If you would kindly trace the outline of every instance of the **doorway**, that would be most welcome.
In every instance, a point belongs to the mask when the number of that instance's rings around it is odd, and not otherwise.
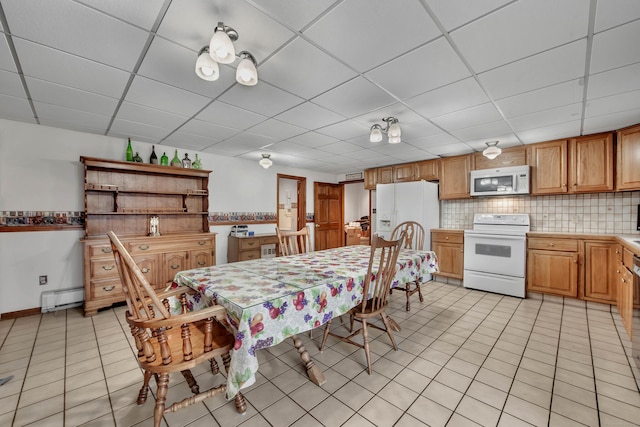
[[[306,225],[306,177],[301,177],[282,174],[277,174],[277,226],[282,230],[287,230],[296,231],[302,228]]]

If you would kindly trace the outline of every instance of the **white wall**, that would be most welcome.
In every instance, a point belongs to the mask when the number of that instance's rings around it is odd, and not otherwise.
[[[345,223],[358,220],[363,216],[369,215],[369,191],[364,189],[364,182],[358,182],[356,183],[349,183],[344,185],[344,217]]]
[[[5,120],[0,120],[0,211],[18,210],[29,211],[84,211],[84,206],[82,156],[124,160],[126,141],[121,139]],[[82,287],[82,248],[79,241],[85,234],[82,230],[67,231],[15,232],[0,233],[0,313],[40,307],[40,295],[43,291]],[[277,173],[307,177],[307,212],[313,212],[313,181],[337,182],[337,176],[287,167],[278,167],[276,157],[270,169],[261,168],[256,162],[198,152],[203,168],[211,171],[209,187],[209,212],[276,212]],[[227,263],[227,238],[231,226],[215,226],[210,229],[218,234],[216,246],[218,264]],[[147,162],[151,151],[151,144],[132,141],[133,149]],[[249,227],[257,233],[274,233],[275,224],[257,224]],[[159,158],[164,150],[171,159],[176,147],[155,144]],[[48,275],[49,285],[38,286],[38,275]],[[187,151],[191,160],[195,159],[194,151]],[[180,157],[184,157],[185,150],[179,149]]]

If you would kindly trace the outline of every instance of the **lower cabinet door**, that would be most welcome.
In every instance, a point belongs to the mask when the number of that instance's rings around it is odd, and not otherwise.
[[[162,254],[162,275],[161,279],[158,283],[158,286],[163,286],[169,284],[172,282],[176,274],[181,271],[189,269],[189,251],[177,251],[168,253]]]
[[[529,249],[527,253],[527,290],[572,297],[578,297],[578,254],[574,252],[548,251],[542,250]]]

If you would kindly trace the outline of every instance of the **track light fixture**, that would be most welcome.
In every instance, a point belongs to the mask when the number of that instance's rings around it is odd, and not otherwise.
[[[270,167],[273,163],[271,159],[270,158],[270,154],[262,154],[262,158],[259,162],[259,163],[262,167],[266,169]]]
[[[372,125],[370,129],[370,142],[378,142],[382,141],[382,135],[385,134],[388,136],[388,142],[392,144],[399,143],[401,142],[401,130],[398,119],[393,117],[387,117],[382,119],[386,124],[384,128],[381,125],[377,124]]]
[[[251,53],[243,51],[236,55],[235,48],[233,42],[238,40],[239,36],[236,30],[219,22],[215,29],[209,45],[204,47],[199,51],[195,69],[196,74],[202,79],[208,81],[214,81],[218,79],[220,74],[218,64],[230,64],[234,62],[237,56],[240,60],[236,73],[236,81],[242,85],[253,86],[257,84],[258,80],[256,65],[257,67],[257,62]]]
[[[486,142],[487,148],[483,150],[483,155],[488,158],[493,160],[494,159],[499,155],[501,154],[502,150],[496,145],[500,142],[498,141],[493,141],[489,142]]]

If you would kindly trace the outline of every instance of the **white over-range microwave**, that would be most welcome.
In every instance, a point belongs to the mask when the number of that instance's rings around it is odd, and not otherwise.
[[[522,166],[517,166],[489,169],[471,171],[470,175],[471,179],[470,187],[471,191],[471,196],[484,196],[507,195],[530,194],[529,181],[530,183],[529,174],[530,168],[527,164]]]

